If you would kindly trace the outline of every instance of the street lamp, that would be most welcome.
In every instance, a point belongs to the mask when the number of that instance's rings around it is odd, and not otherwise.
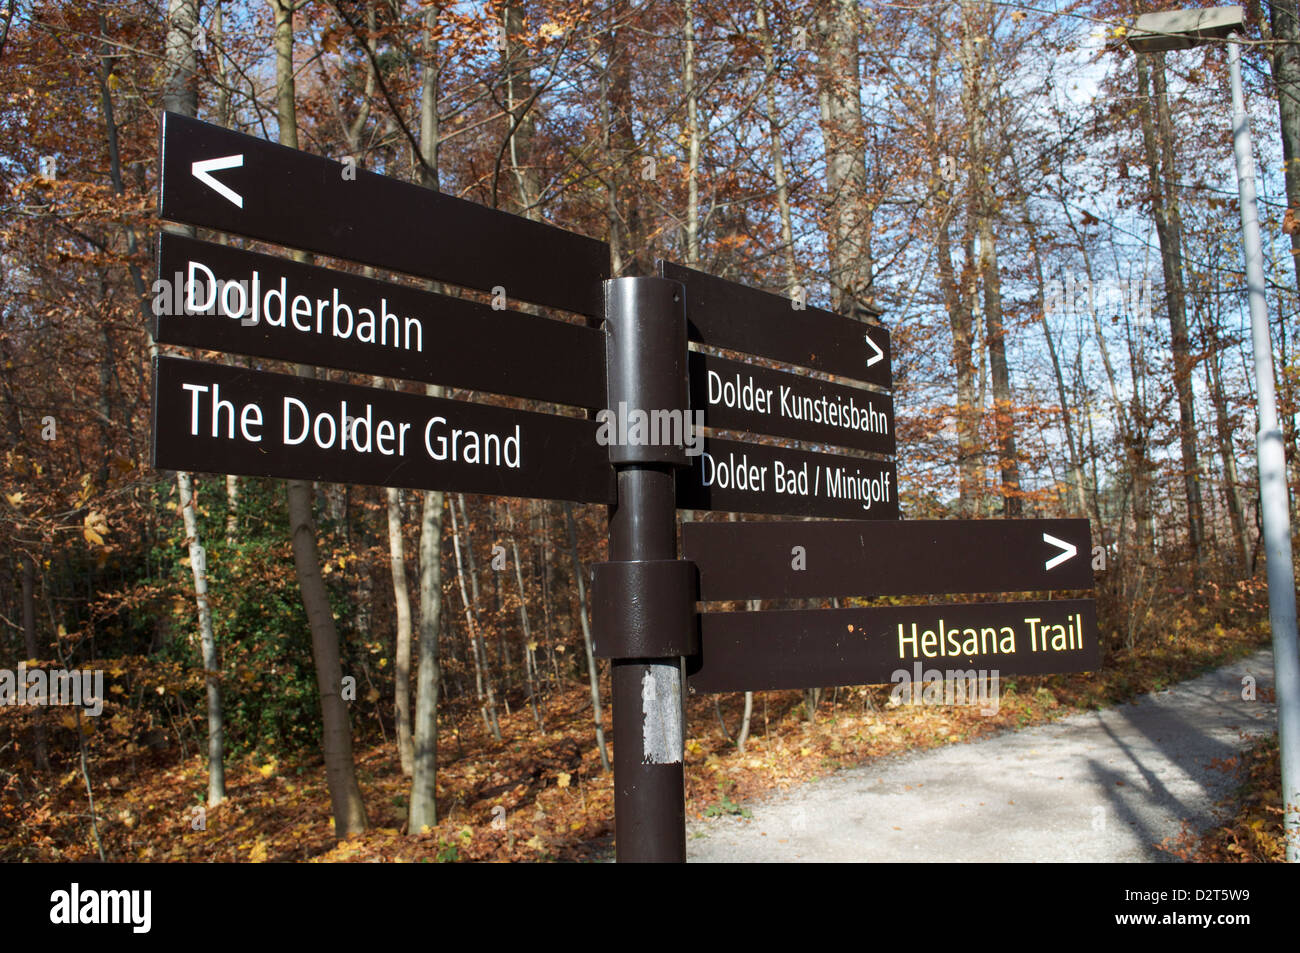
[[[1240,33],[1243,28],[1243,9],[1239,6],[1144,14],[1138,18],[1133,29],[1127,36],[1128,45],[1136,52],[1158,52],[1191,48],[1211,39],[1224,39],[1234,32]]]
[[[1257,459],[1267,571],[1278,715],[1286,857],[1289,862],[1300,862],[1300,812],[1294,808],[1300,801],[1300,654],[1297,644],[1296,600],[1284,448],[1277,410],[1254,173],[1253,152],[1242,87],[1240,64],[1240,37],[1244,30],[1244,14],[1240,6],[1145,14],[1139,17],[1126,42],[1138,53],[1185,49],[1218,39],[1227,39],[1232,101],[1232,125],[1258,401]]]

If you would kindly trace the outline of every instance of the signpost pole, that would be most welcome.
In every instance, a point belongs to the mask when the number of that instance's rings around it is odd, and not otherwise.
[[[619,862],[685,862],[682,688],[680,662],[675,656],[650,659],[613,659],[612,664],[616,850]],[[633,466],[622,469],[618,476],[619,501],[612,515],[609,528],[610,556],[618,560],[674,559],[672,524],[675,507],[671,469]],[[663,530],[667,513],[668,532]]]
[[[612,659],[616,851],[619,862],[684,862],[685,847],[683,690],[680,659],[697,651],[694,565],[676,559],[676,506],[674,469],[688,462],[683,445],[611,439],[609,456],[617,472],[617,500],[609,516],[609,561],[593,567],[592,604],[596,655]],[[608,396],[611,416],[677,412],[683,422],[688,411],[685,318],[680,284],[659,277],[618,278],[605,283]]]
[[[1300,795],[1300,673],[1297,646],[1296,590],[1294,582],[1285,453],[1276,404],[1272,349],[1270,337],[1249,125],[1244,105],[1240,65],[1240,37],[1229,39],[1228,52],[1232,92],[1232,123],[1256,379],[1258,418],[1257,452],[1277,695],[1286,854],[1287,862],[1300,863],[1300,812],[1294,808]]]

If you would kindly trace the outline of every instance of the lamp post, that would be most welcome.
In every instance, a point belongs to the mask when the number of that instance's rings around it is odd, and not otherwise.
[[[1296,599],[1284,447],[1277,409],[1256,194],[1252,145],[1241,82],[1239,38],[1244,29],[1244,15],[1240,5],[1219,8],[1146,14],[1139,17],[1126,42],[1138,53],[1185,49],[1216,39],[1227,39],[1232,101],[1232,126],[1256,381],[1258,418],[1257,455],[1275,674],[1287,862],[1300,862],[1300,775],[1300,650],[1297,645]]]

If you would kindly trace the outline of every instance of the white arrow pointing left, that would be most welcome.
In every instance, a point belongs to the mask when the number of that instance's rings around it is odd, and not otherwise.
[[[1042,537],[1043,541],[1061,549],[1062,552],[1045,562],[1045,570],[1050,570],[1074,557],[1077,553],[1077,547],[1070,543],[1066,542],[1044,532]]]
[[[227,156],[192,162],[192,174],[202,182],[242,210],[243,204],[242,196],[212,176],[211,172],[232,168],[242,167],[244,158],[243,154]]]
[[[875,352],[873,356],[869,357],[866,362],[866,367],[870,367],[884,358],[884,353],[880,346],[873,341],[870,335],[864,335],[864,339],[871,349]]]

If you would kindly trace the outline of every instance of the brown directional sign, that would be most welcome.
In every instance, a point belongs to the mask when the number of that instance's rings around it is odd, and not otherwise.
[[[164,114],[162,135],[161,216],[170,220],[226,231],[280,244],[487,291],[500,287],[509,301],[525,301],[591,315],[599,314],[602,280],[609,277],[609,251],[606,243],[404,182],[173,113]]]
[[[702,613],[701,618],[701,653],[688,661],[689,691],[703,693],[885,683],[907,679],[920,682],[929,672],[946,673],[984,672],[1004,676],[1088,671],[1100,666],[1095,607],[1091,600],[839,609]]]
[[[323,366],[593,408],[605,406],[604,333],[588,327],[492,307],[482,304],[163,232],[159,246],[159,279],[153,303],[158,342]]]
[[[795,310],[792,300],[709,275],[668,261],[660,261],[661,276],[684,283],[689,339],[708,345],[734,350],[886,387],[891,385],[890,338],[887,329],[812,307]]]
[[[606,448],[596,444],[595,422],[246,369],[161,357],[154,362],[153,467],[166,469],[303,479],[601,503],[615,502],[615,483]]]
[[[718,439],[703,439],[701,453],[691,458],[691,468],[677,474],[677,507],[687,509],[779,514],[852,519],[896,520],[898,516],[896,473],[893,463]]]
[[[811,522],[694,522],[683,525],[683,557],[696,563],[702,601],[749,599],[1021,591],[1092,588],[1090,523],[1085,519],[1046,519],[1042,520],[982,520]]]
[[[895,453],[893,401],[885,394],[850,387],[691,351],[689,361],[691,408],[704,411],[704,425],[717,429],[738,430],[886,454]]]

